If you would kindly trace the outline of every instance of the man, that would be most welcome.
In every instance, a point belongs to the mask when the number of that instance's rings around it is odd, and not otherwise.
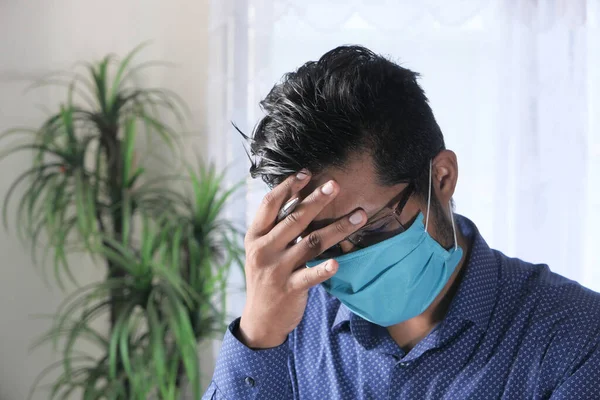
[[[258,123],[250,144],[256,159],[250,173],[263,179],[273,188],[265,197],[245,237],[247,300],[241,319],[234,321],[227,330],[212,382],[204,399],[600,399],[600,295],[549,271],[546,265],[533,265],[507,256],[489,248],[470,220],[452,214],[452,198],[458,179],[457,155],[445,148],[442,134],[415,73],[361,47],[347,45],[328,52],[319,61],[307,63],[274,87],[262,104],[266,116]],[[280,209],[292,199],[299,199],[291,212],[279,222]]]

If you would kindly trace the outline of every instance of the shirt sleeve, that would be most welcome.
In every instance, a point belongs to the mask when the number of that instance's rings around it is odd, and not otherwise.
[[[597,344],[595,349],[591,352],[588,355],[575,370],[553,393],[550,400],[589,400],[600,399],[600,349]]]
[[[201,400],[213,400],[224,399],[224,397],[219,393],[214,381],[211,383],[206,391],[203,396]]]
[[[272,400],[285,400],[292,399],[292,388],[288,366],[289,348],[287,341],[278,347],[270,349],[253,350],[247,347],[236,338],[234,334],[238,328],[240,317],[230,325],[225,334],[221,349],[216,364],[212,381],[202,400],[241,399]]]

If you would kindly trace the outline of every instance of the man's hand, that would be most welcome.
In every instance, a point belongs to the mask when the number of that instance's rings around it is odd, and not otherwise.
[[[367,218],[363,210],[358,210],[328,226],[310,233],[297,243],[295,241],[327,204],[333,200],[339,191],[339,187],[334,181],[330,181],[319,187],[296,207],[293,212],[280,222],[276,222],[277,215],[282,206],[308,184],[311,176],[301,171],[297,175],[289,177],[265,196],[249,229],[245,239],[246,261],[245,270],[247,285],[247,300],[241,319],[238,335],[240,340],[252,348],[270,348],[278,346],[285,342],[287,336],[301,321],[306,307],[309,289],[334,275],[338,266],[336,260],[328,260],[313,268],[305,268],[305,263],[341,241],[364,224]]]

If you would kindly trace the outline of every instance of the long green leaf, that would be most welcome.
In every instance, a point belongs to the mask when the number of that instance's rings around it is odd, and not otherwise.
[[[159,389],[165,399],[168,391],[165,380],[167,380],[165,365],[166,367],[166,360],[164,346],[164,329],[154,303],[153,295],[151,297],[147,305],[146,310],[148,318],[148,328],[150,332],[151,342],[151,352],[158,383]]]
[[[127,319],[133,307],[132,303],[128,303],[121,311],[113,328],[111,334],[111,338],[109,348],[108,358],[109,370],[109,377],[112,379],[116,379],[119,360],[118,355],[117,357],[118,352],[119,342],[122,330],[126,329]]]
[[[64,360],[68,360],[74,348],[75,343],[81,336],[85,332],[91,330],[88,326],[89,323],[103,312],[110,306],[111,302],[110,300],[101,302],[90,309],[83,312],[76,323],[71,325],[68,330],[67,340],[63,352]],[[70,364],[66,362],[63,367],[67,373],[70,369]]]
[[[67,144],[68,146],[67,150],[69,150],[71,154],[74,154],[75,152],[77,140],[75,136],[73,125],[73,110],[68,107],[61,106],[61,110],[60,113],[62,120],[64,131],[67,135],[67,140],[68,138]],[[70,93],[69,97],[72,95]],[[68,100],[71,101],[71,99]]]
[[[93,86],[86,77],[78,73],[70,73],[63,71],[54,71],[34,82],[26,88],[25,93],[35,89],[47,86],[57,86],[68,87],[73,85],[75,89],[75,93],[87,103],[90,107],[95,107],[96,105],[89,96],[89,92],[94,93],[94,88]],[[86,90],[79,90],[77,84],[82,84]]]
[[[109,293],[113,289],[122,288],[124,284],[123,279],[108,279],[101,282],[95,282],[76,289],[63,300],[57,309],[56,313],[59,317],[55,321],[54,325],[55,329],[61,329],[61,328],[75,312],[81,298],[89,297],[93,298],[95,296],[100,294],[104,295]]]
[[[37,136],[39,134],[38,130],[30,128],[24,127],[17,127],[19,128],[15,128],[9,129],[1,133],[0,134],[0,140],[2,140],[11,136],[21,134],[25,134]]]
[[[25,150],[32,150],[43,151],[44,153],[53,155],[63,159],[66,164],[69,159],[69,155],[59,150],[50,148],[46,145],[32,144],[23,144],[10,148],[5,151],[0,153],[0,161],[8,156],[20,151]]]
[[[243,181],[238,183],[226,191],[221,195],[208,213],[208,217],[207,218],[211,223],[215,221],[219,215],[223,210],[225,204],[237,190],[238,190],[244,185]]]
[[[88,238],[91,232],[91,222],[88,218],[88,214],[86,210],[87,187],[80,171],[77,171],[74,178],[75,188],[75,202],[77,219],[79,231],[84,238]]]
[[[126,82],[137,76],[140,71],[153,67],[174,67],[175,65],[174,63],[165,61],[159,61],[154,60],[150,61],[146,61],[135,65],[127,69],[120,82]]]
[[[32,385],[29,393],[27,398],[30,400],[38,388],[41,381],[50,373],[63,365],[64,359],[59,361],[55,362],[50,365],[42,370],[38,375],[34,381]],[[76,360],[87,361],[94,360],[90,357],[82,356],[78,356]],[[75,361],[74,359],[70,361]]]
[[[131,319],[129,319],[129,315],[125,315],[125,321],[118,337],[119,345],[119,350],[120,358],[123,364],[124,369],[126,373],[129,377],[134,377],[134,373],[131,365],[129,344],[130,330],[129,331]]]
[[[124,75],[129,65],[132,60],[147,44],[147,42],[139,45],[134,48],[125,58],[120,64],[117,72],[115,75],[112,86],[111,91],[109,102],[109,109],[115,104],[116,99],[119,94],[123,80]]]
[[[105,235],[102,240],[105,244],[97,249],[97,252],[107,258],[111,262],[115,263],[120,268],[135,276],[139,275],[139,261],[129,248],[123,245],[112,238]]]
[[[99,349],[104,350],[108,349],[108,343],[107,339],[93,329],[86,325],[80,327],[81,331],[79,337],[87,341],[91,344],[97,345]],[[56,331],[52,328],[42,335],[35,339],[29,348],[32,351],[49,342],[55,341],[57,337],[59,338],[71,332],[71,327],[66,327],[58,331]],[[75,321],[71,321],[71,325],[75,325]]]
[[[174,140],[176,137],[175,133],[168,127],[164,124],[160,122],[156,119],[150,116],[146,112],[142,112],[138,115],[144,122],[154,129],[156,133],[160,136],[165,144],[172,150],[174,149]]]
[[[61,197],[65,190],[66,185],[66,181],[60,178],[59,174],[51,173],[47,174],[38,174],[28,189],[22,197],[17,210],[16,215],[19,221],[18,228],[19,237],[24,240],[27,236],[32,239],[35,217],[37,213],[34,208],[39,207],[38,201],[41,199],[48,201],[49,199],[53,204],[58,205],[57,199]],[[32,240],[32,247],[38,243],[34,240]],[[5,207],[8,205],[5,202]]]
[[[4,201],[3,208],[2,212],[5,229],[8,229],[7,223],[8,217],[7,215],[8,211],[8,205],[13,193],[18,186],[26,179],[33,174],[39,174],[47,170],[47,169],[60,167],[62,165],[59,163],[53,163],[45,165],[31,168],[19,175],[11,185],[8,190],[5,196]]]
[[[136,130],[135,119],[131,119],[126,122],[125,128],[124,139],[124,149],[123,172],[122,181],[125,185],[130,180],[131,176],[131,172],[133,169],[133,160],[135,148],[135,140]]]
[[[199,376],[199,369],[197,357],[195,336],[185,307],[174,292],[167,288],[168,297],[168,301],[170,308],[169,318],[170,322],[170,327],[173,331],[174,336],[179,348],[179,352],[182,358],[185,369],[186,375],[190,383],[194,397],[199,397],[200,393]]]
[[[96,98],[102,112],[107,114],[109,111],[106,96],[106,72],[108,61],[108,56],[97,67],[93,65],[88,66],[89,72],[93,79],[95,87],[94,87]]]

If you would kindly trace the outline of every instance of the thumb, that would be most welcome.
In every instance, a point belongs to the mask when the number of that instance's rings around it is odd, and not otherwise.
[[[339,265],[336,260],[330,259],[316,266],[308,268],[301,268],[295,271],[290,277],[289,283],[293,290],[304,291],[325,281],[333,276],[337,271]]]

